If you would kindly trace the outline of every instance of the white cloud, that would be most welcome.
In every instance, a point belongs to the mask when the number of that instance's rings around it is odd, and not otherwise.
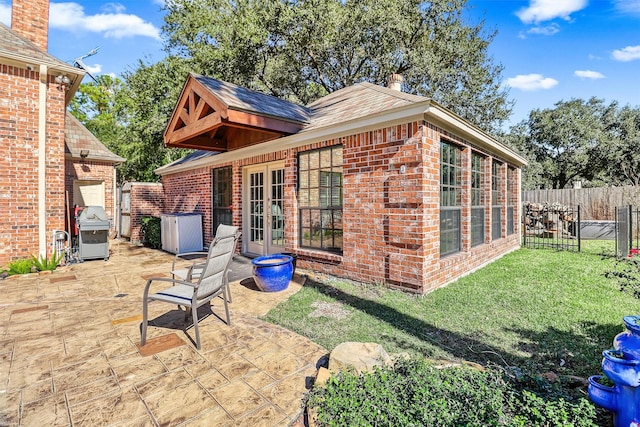
[[[106,38],[120,38],[140,36],[153,38],[159,40],[160,36],[159,30],[153,24],[146,22],[136,15],[121,13],[124,9],[121,5],[111,2],[109,8],[115,12],[102,13],[93,15],[86,15],[83,8],[80,4],[71,2],[66,2],[62,3],[50,3],[50,27],[60,29],[79,32],[85,31],[86,32],[103,33]]]
[[[595,80],[604,78],[606,77],[602,74],[598,72],[589,70],[576,70],[575,72],[574,70],[574,75],[583,79],[590,79]]]
[[[544,89],[549,89],[557,85],[558,81],[552,78],[546,77],[540,74],[530,74],[526,75],[518,75],[514,77],[506,79],[506,84],[511,87],[525,91],[534,91]]]
[[[97,74],[101,73],[102,69],[102,65],[101,64],[87,65],[85,63],[86,67],[86,71],[87,71],[92,74]]]
[[[640,0],[614,0],[615,6],[617,10],[625,14],[640,15]]]
[[[628,46],[622,49],[618,49],[613,51],[612,56],[613,59],[619,61],[626,62],[634,60],[640,59],[640,45],[636,46]]]
[[[5,1],[0,0],[0,22],[8,26],[11,26],[11,6],[10,2],[8,5]]]
[[[550,36],[555,34],[559,32],[560,31],[560,27],[557,23],[552,23],[552,24],[545,26],[537,26],[530,28],[527,32],[527,33],[532,34]]]
[[[527,24],[532,23],[537,23],[550,20],[557,18],[561,18],[565,20],[569,20],[572,13],[582,9],[587,6],[587,0],[530,0],[529,6],[516,12],[516,14],[522,22]]]
[[[107,3],[102,6],[101,9],[102,10],[107,13],[121,13],[125,11],[126,7],[120,3],[116,3],[110,2],[112,3]]]

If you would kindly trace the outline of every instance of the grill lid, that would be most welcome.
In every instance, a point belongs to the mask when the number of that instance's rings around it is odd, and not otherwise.
[[[78,218],[78,222],[91,221],[107,221],[109,220],[105,211],[101,206],[86,206],[81,212]]]

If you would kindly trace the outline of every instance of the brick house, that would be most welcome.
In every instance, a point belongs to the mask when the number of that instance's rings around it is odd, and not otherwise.
[[[78,123],[67,121],[66,108],[80,85],[85,72],[57,59],[47,53],[49,0],[12,0],[12,28],[0,24],[0,213],[0,267],[11,261],[39,254],[51,254],[51,243],[53,230],[66,230],[66,184],[75,178],[84,180],[88,176],[81,172],[85,166],[95,170],[91,150],[87,160],[81,157],[74,140],[66,146],[67,135],[83,134],[86,141],[88,131]],[[112,183],[114,165],[124,160],[117,157],[110,157],[108,163],[103,156],[94,160],[104,163],[109,172],[90,173],[91,179]],[[74,200],[72,189],[68,188],[70,201]]]
[[[192,74],[188,78],[165,133],[165,145],[199,149],[186,157],[156,170],[164,184],[166,212],[198,212],[203,214],[205,241],[209,243],[218,223],[231,223],[243,229],[241,252],[251,255],[290,252],[297,254],[299,266],[364,282],[375,282],[422,294],[444,285],[520,247],[520,169],[527,161],[491,136],[430,99],[400,92],[400,76],[392,76],[389,88],[363,82],[335,92],[304,107],[211,78]]]

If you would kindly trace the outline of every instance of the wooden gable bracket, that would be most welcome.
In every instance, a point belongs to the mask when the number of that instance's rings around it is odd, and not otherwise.
[[[225,152],[227,148],[224,141],[215,139],[216,130],[223,124],[223,120],[228,118],[227,107],[214,96],[195,79],[190,76],[187,82],[172,116],[164,136],[165,144],[172,147],[203,148],[210,147]],[[189,144],[180,144],[188,140]]]

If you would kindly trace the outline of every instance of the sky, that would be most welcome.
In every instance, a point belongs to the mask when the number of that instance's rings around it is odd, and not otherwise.
[[[485,30],[498,33],[488,49],[494,63],[503,65],[503,84],[509,89],[509,98],[515,102],[513,113],[505,128],[526,119],[531,110],[553,108],[555,103],[576,98],[587,99],[595,96],[609,102],[616,101],[623,105],[640,106],[640,0],[469,0],[464,15],[467,22],[475,24],[483,20]],[[161,30],[163,22],[162,0],[122,0],[118,1],[84,0],[61,2],[51,0],[50,7],[49,53],[64,61],[71,61],[99,47],[98,54],[82,59],[92,73],[117,75],[134,70],[139,60],[152,63],[164,58]],[[10,25],[11,0],[0,0],[0,22]],[[91,81],[86,76],[84,82]]]

